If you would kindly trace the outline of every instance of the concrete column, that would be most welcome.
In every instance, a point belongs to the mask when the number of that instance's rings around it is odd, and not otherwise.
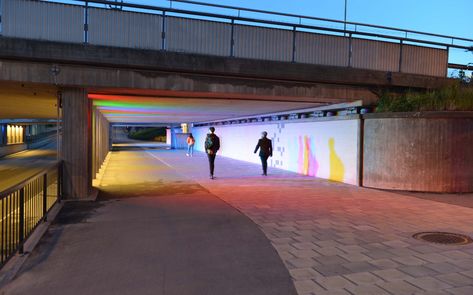
[[[172,128],[166,128],[166,143],[167,145],[171,145],[172,143],[172,136],[171,132]]]
[[[86,90],[78,88],[66,88],[62,89],[63,123],[62,150],[61,157],[63,161],[63,196],[67,199],[84,199],[88,198],[91,192],[92,177],[91,162],[91,119],[90,104],[88,99]]]

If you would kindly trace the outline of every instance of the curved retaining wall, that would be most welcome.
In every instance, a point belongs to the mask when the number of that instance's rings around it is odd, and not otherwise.
[[[473,192],[473,112],[434,112],[425,114],[413,113],[402,113],[386,115],[382,114],[370,114],[364,116],[363,171],[363,186],[376,188],[401,190],[435,192]]]

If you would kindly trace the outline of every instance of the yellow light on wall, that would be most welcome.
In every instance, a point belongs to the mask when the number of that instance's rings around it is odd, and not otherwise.
[[[11,125],[7,125],[7,144],[11,144],[12,142],[12,127]]]
[[[7,144],[16,144],[23,143],[23,139],[24,129],[22,126],[12,125],[7,125]]]

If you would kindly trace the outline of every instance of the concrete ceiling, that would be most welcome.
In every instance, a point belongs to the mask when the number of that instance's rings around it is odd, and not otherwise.
[[[259,100],[251,99],[232,99],[221,97],[203,98],[185,97],[142,96],[99,94],[89,94],[89,99],[93,100],[93,105],[102,112],[110,122],[125,123],[170,123],[199,122],[269,113],[297,109],[319,106],[319,103],[296,102],[284,101],[271,101],[264,99]]]
[[[201,92],[189,92],[162,90],[100,89],[89,89],[89,98],[95,107],[101,111],[110,122],[119,123],[172,123],[199,122],[248,116],[320,106],[324,104],[314,99],[312,103],[305,98],[301,101],[293,97],[273,97],[267,96]],[[56,102],[57,88],[51,85],[5,82],[0,82],[0,119],[55,119],[57,115]]]
[[[0,119],[53,119],[57,117],[56,103],[57,99],[56,95],[57,91],[54,86],[47,85],[4,82],[0,82]]]

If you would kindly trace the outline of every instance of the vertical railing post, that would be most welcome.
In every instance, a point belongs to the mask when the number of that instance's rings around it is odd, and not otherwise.
[[[19,249],[19,253],[22,254],[24,253],[24,244],[23,246],[25,234],[24,236],[25,223],[24,225],[25,217],[25,201],[24,192],[24,188],[23,186],[20,190],[20,194],[19,219],[19,242],[20,246]]]
[[[167,49],[165,47],[166,29],[166,23],[165,21],[166,17],[166,13],[164,10],[162,13],[162,24],[161,39],[162,41],[161,48],[163,51]]]
[[[296,50],[296,35],[297,31],[296,30],[296,26],[293,26],[293,32],[292,53],[292,60],[293,64],[295,62]]]
[[[400,43],[400,51],[399,66],[399,72],[402,72],[403,55],[403,41],[401,38]]]
[[[60,202],[61,202],[62,198],[62,189],[63,175],[62,177],[63,170],[63,166],[62,162],[63,161],[59,162],[57,169],[57,201]]]
[[[47,173],[45,173],[43,177],[43,213],[44,221],[47,221],[47,185],[48,187],[47,178]]]
[[[88,42],[88,11],[89,5],[88,0],[86,0],[85,3],[85,9],[84,14],[85,12],[84,19],[84,43],[87,44]]]
[[[450,46],[446,46],[446,51],[447,55],[446,60],[446,66],[445,77],[448,77],[448,71],[449,63],[449,59],[450,53],[449,55]]]
[[[233,57],[234,55],[234,24],[235,20],[233,19],[231,19],[231,28],[230,45],[230,57]]]
[[[352,35],[350,32],[349,36],[349,40],[348,53],[348,67],[351,67],[352,65]]]

